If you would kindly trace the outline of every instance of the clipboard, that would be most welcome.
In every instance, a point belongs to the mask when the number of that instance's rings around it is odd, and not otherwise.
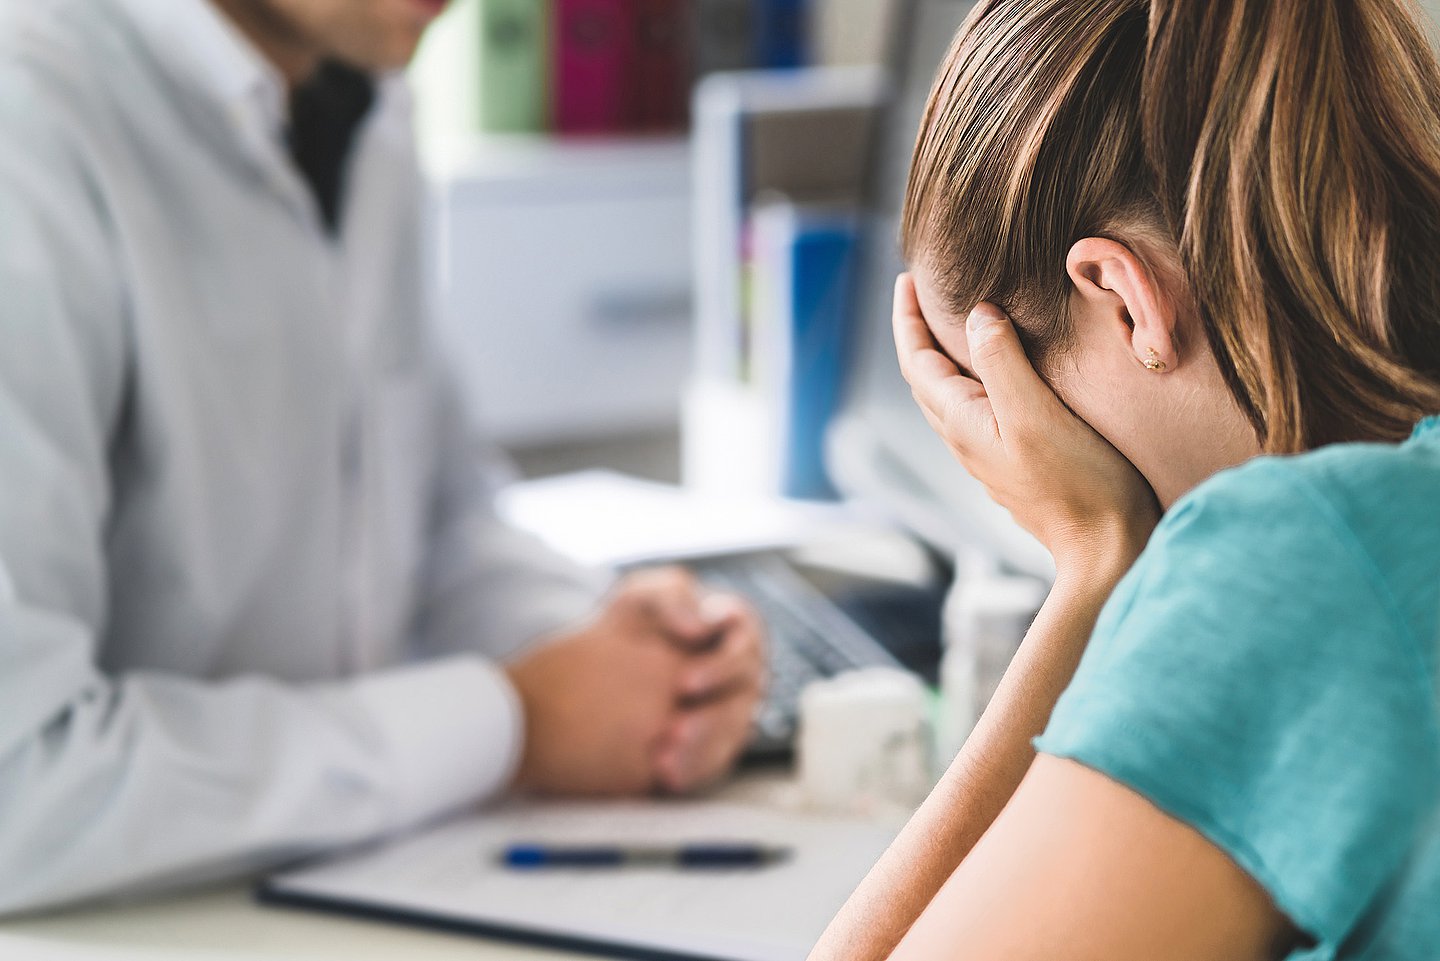
[[[343,914],[601,956],[656,961],[802,961],[826,925],[896,834],[899,824],[820,817],[723,802],[516,802],[357,851],[282,872],[260,882],[256,897],[265,904]],[[784,863],[757,868],[682,871],[672,868],[604,868],[519,871],[501,866],[496,855],[511,843],[576,844],[674,844],[725,840],[788,846],[793,855]]]

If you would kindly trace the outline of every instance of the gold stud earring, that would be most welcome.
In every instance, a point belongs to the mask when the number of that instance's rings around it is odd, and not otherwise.
[[[1167,364],[1159,358],[1158,352],[1153,348],[1147,348],[1146,352],[1147,356],[1143,363],[1144,367],[1148,370],[1156,372],[1164,372],[1167,368]]]

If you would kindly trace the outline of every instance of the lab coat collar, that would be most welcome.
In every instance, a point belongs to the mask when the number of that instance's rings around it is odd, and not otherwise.
[[[297,215],[319,227],[319,208],[289,155],[286,139],[289,120],[289,89],[281,73],[210,0],[108,0],[127,21],[153,61],[175,89],[177,97],[192,100],[203,123],[223,132],[224,149],[235,151]],[[362,136],[400,141],[407,152],[413,133],[410,124],[410,99],[402,71],[377,76],[377,99]]]
[[[183,91],[208,101],[208,106],[216,106],[241,143],[270,163],[278,149],[283,149],[288,116],[288,92],[283,76],[210,0],[112,0],[128,17],[157,63]]]

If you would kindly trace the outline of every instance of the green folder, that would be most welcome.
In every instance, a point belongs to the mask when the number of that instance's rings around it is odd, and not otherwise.
[[[479,0],[478,55],[479,128],[485,132],[504,133],[542,132],[548,128],[547,92],[549,37],[549,0]]]

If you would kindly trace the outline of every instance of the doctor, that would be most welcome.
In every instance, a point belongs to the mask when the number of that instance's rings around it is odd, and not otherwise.
[[[601,603],[597,586],[495,519],[488,449],[469,422],[424,322],[417,177],[400,68],[445,0],[0,0],[0,634],[0,913],[213,877],[413,825],[513,787],[545,793],[614,794],[689,790],[721,776],[742,747],[761,683],[763,658],[757,619],[734,598],[704,597],[682,573],[654,572],[626,580]]]

